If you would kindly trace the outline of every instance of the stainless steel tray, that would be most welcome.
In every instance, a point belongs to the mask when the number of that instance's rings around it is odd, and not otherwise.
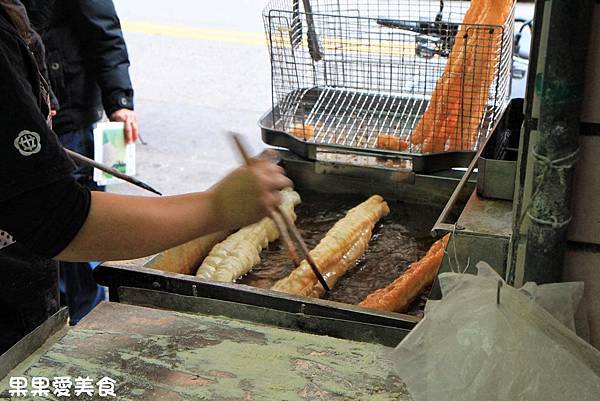
[[[454,167],[467,167],[475,155],[475,151],[460,151],[425,154],[416,154],[412,153],[358,146],[351,141],[344,144],[337,143],[327,138],[323,140],[302,140],[286,132],[280,127],[276,127],[273,118],[278,109],[270,109],[259,121],[263,141],[269,145],[288,149],[298,155],[309,160],[318,160],[318,153],[324,151],[365,155],[388,159],[400,159],[409,161],[411,170],[417,173],[430,173],[445,170]],[[380,163],[384,165],[384,160]]]

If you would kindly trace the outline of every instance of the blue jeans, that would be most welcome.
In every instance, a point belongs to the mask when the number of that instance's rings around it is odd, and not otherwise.
[[[84,263],[60,262],[60,281],[59,285],[61,298],[61,303],[68,306],[70,317],[70,324],[75,325],[106,297],[106,288],[97,285],[93,277],[93,269],[100,264],[96,262]],[[82,129],[61,135],[59,138],[64,147],[93,159],[94,155],[93,125]],[[93,180],[93,168],[85,166],[76,168],[74,175],[79,183],[95,191],[104,191],[104,187],[98,186]]]

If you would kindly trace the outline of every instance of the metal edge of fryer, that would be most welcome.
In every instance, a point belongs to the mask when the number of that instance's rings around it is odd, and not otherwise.
[[[266,307],[243,304],[217,299],[203,298],[182,295],[153,290],[128,287],[119,287],[118,292],[120,302],[126,304],[160,309],[184,313],[200,314],[209,316],[222,317],[262,324],[275,327],[354,341],[373,343],[391,347],[395,346],[409,333],[410,329],[336,318],[290,312]]]
[[[134,266],[128,266],[116,263],[106,263],[94,269],[94,277],[98,283],[109,288],[110,301],[120,302],[119,293],[119,287],[127,287],[150,290],[193,297],[231,302],[243,305],[248,305],[308,316],[317,316],[327,318],[353,321],[408,330],[412,329],[420,319],[413,316],[401,314],[375,311],[352,305],[331,301],[313,298],[307,298],[239,284],[210,281],[191,276]]]

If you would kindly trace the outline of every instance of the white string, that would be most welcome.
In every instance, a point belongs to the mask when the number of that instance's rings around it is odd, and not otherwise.
[[[465,268],[461,271],[460,267],[460,263],[458,259],[458,254],[456,244],[456,224],[453,225],[451,240],[452,240],[452,244],[454,255],[454,259],[456,263],[456,271],[454,268],[452,262],[452,257],[449,253],[447,249],[449,247],[444,248],[444,252],[447,257],[448,263],[450,268],[453,273],[458,273],[463,274],[469,269],[470,265],[470,255],[467,259],[467,263]]]
[[[538,153],[534,147],[532,150],[532,154],[535,160],[543,165],[541,177],[528,205],[525,209],[520,221],[519,228],[523,223],[526,216],[536,223],[549,226],[557,230],[561,229],[567,226],[572,219],[572,215],[560,222],[555,216],[551,216],[549,220],[541,219],[531,214],[530,210],[535,200],[541,192],[541,188],[548,176],[548,173],[552,170],[556,170],[559,175],[559,181],[561,185],[566,186],[566,171],[574,167],[578,160],[578,156],[580,151],[579,147],[573,152],[563,157],[552,160],[545,156]]]
[[[555,216],[551,216],[550,220],[546,220],[540,219],[534,216],[529,212],[527,212],[527,216],[532,220],[537,223],[542,225],[546,225],[550,226],[556,230],[557,230],[561,229],[565,227],[571,222],[572,218],[572,216],[560,222],[557,220]]]
[[[549,226],[557,230],[564,228],[572,221],[572,216],[560,222],[555,216],[551,216],[549,220],[544,220],[532,215],[530,211],[534,201],[540,193],[542,185],[548,177],[549,171],[554,170],[558,171],[560,184],[566,186],[565,172],[574,167],[578,160],[578,156],[580,149],[579,147],[573,152],[563,157],[552,160],[547,157],[539,154],[534,147],[531,152],[535,160],[543,165],[544,168],[541,175],[541,178],[521,219],[520,226],[522,225],[526,216],[536,223]],[[461,271],[456,244],[456,224],[454,224],[452,231],[452,246],[454,255],[450,255],[447,249],[444,250],[450,269],[454,273],[464,274],[470,267],[470,257],[467,257],[467,264]],[[456,265],[456,269],[453,263],[452,258]]]

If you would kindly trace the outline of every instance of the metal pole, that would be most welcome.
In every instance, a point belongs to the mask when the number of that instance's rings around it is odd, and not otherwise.
[[[571,217],[570,210],[570,198],[574,168],[577,159],[580,113],[585,77],[585,67],[592,12],[592,1],[551,0],[550,6],[549,26],[546,47],[544,72],[536,77],[535,93],[540,99],[540,115],[538,126],[540,137],[532,152],[535,163],[533,169],[533,192],[530,206],[526,209],[529,222],[525,255],[525,280],[541,283],[561,281],[567,229]]]
[[[540,48],[545,9],[543,1],[538,1],[535,5],[534,13],[535,17],[533,21],[529,62],[526,85],[528,89],[526,93],[524,106],[524,113],[525,117],[521,131],[521,137],[519,155],[517,166],[516,189],[514,198],[513,215],[513,231],[511,243],[511,253],[507,271],[506,282],[511,285],[515,285],[519,250],[519,245],[521,242],[521,218],[524,208],[528,206],[523,204],[524,200],[525,186],[526,181],[530,139],[532,130],[537,128],[537,118],[534,120],[532,116],[533,111],[535,80],[538,64],[543,60],[539,60]]]

